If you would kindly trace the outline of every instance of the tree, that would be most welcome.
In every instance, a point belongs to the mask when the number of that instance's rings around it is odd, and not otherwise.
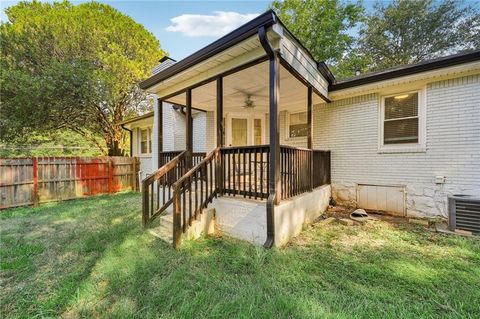
[[[101,148],[106,145],[109,155],[122,155],[125,142],[125,133],[117,123],[126,117],[145,108],[145,93],[139,89],[138,82],[149,76],[153,67],[164,54],[157,39],[141,25],[108,5],[92,2],[74,5],[66,1],[59,3],[42,3],[35,1],[30,3],[22,2],[6,9],[8,20],[0,25],[0,65],[1,69],[0,84],[1,101],[0,138],[7,141],[25,136],[66,129],[78,133]]]
[[[468,49],[479,48],[480,42],[480,15],[477,9],[455,0],[436,1],[432,0],[395,0],[389,3],[379,2],[374,5],[374,10],[366,17],[365,22],[359,33],[360,38],[357,50],[352,51],[351,58],[358,61],[353,63],[346,58],[346,64],[350,63],[353,68],[362,69],[371,71],[380,70],[394,66],[418,62]]]
[[[354,36],[348,31],[352,28],[360,21],[363,13],[363,7],[357,3],[345,3],[339,0],[274,0],[271,6],[290,30],[310,51],[316,60],[324,61],[335,67],[344,55],[351,47],[354,42]]]

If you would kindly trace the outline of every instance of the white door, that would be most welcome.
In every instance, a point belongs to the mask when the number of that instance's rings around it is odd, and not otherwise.
[[[226,146],[260,145],[265,143],[264,120],[261,114],[256,115],[230,114],[226,114]]]
[[[231,121],[231,141],[230,145],[233,146],[243,146],[247,145],[248,141],[248,119],[244,118],[232,118]]]

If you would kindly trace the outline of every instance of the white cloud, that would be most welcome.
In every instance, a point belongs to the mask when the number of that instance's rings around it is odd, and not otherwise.
[[[171,25],[166,28],[166,31],[173,32],[179,32],[189,37],[194,37],[211,36],[216,37],[224,35],[256,17],[260,14],[256,13],[242,14],[236,12],[214,11],[212,15],[188,14],[184,14],[170,19]]]

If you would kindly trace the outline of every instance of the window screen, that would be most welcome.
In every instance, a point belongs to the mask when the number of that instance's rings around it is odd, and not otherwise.
[[[418,143],[418,127],[419,123],[418,116],[418,93],[411,93],[385,98],[384,101],[385,110],[384,117],[384,144]]]
[[[298,113],[290,114],[289,129],[289,137],[293,138],[294,137],[303,137],[308,135],[308,123],[307,112],[300,112],[302,113]]]

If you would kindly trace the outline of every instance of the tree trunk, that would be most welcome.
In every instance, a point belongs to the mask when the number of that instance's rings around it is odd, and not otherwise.
[[[123,156],[125,155],[125,151],[123,146],[124,134],[123,129],[119,126],[115,126],[113,131],[114,131],[112,135],[107,137],[106,139],[108,150],[108,156]]]

